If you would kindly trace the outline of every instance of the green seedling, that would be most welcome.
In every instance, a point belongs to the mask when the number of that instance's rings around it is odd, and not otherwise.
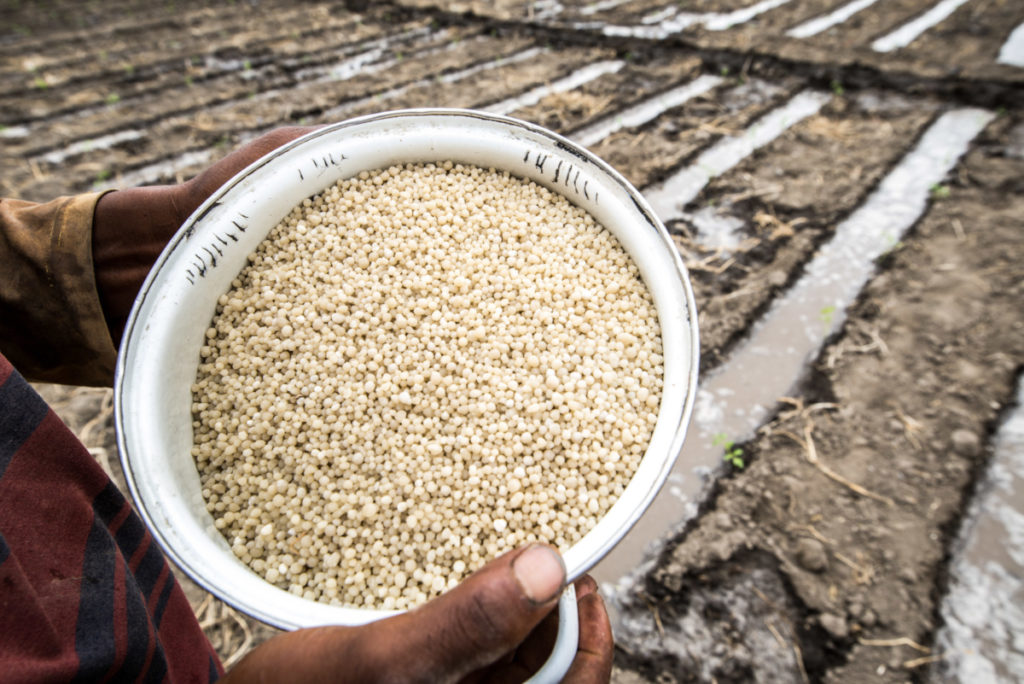
[[[836,80],[832,80],[830,84],[830,88],[836,96],[843,96],[845,92],[844,88],[840,81]]]
[[[106,181],[112,177],[112,171],[104,169],[100,171],[96,176],[93,185],[94,189],[99,189],[104,183]]]
[[[721,446],[723,449],[723,460],[731,464],[734,468],[741,469],[745,468],[745,462],[743,458],[743,449],[738,446],[724,433],[717,433],[712,440],[712,446]]]
[[[242,66],[244,71],[249,71],[253,68],[252,67],[250,60],[246,59],[244,61]]]
[[[121,98],[117,93],[110,93],[105,99],[105,103],[108,105],[113,105],[119,102]]]
[[[48,84],[46,80],[41,76],[36,76],[33,82],[33,87],[37,89],[44,89],[48,88]]]
[[[819,312],[820,317],[825,326],[829,326],[833,322],[836,309],[835,305],[825,305]]]
[[[937,183],[931,186],[930,191],[931,196],[933,199],[940,200],[948,198],[951,193],[950,187],[939,183]]]

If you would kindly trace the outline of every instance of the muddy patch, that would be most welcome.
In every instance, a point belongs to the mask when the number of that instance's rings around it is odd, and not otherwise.
[[[741,447],[751,462],[720,482],[697,522],[681,536],[629,608],[629,615],[647,615],[652,600],[687,601],[686,579],[729,564],[738,552],[756,550],[772,556],[792,589],[791,601],[805,612],[805,623],[820,628],[817,647],[832,655],[820,681],[907,681],[937,658],[932,640],[937,621],[935,597],[940,594],[945,556],[973,478],[988,456],[984,445],[1002,407],[1014,402],[1015,371],[1024,363],[1024,314],[1019,307],[1024,271],[1010,255],[1023,247],[1014,217],[1021,209],[1021,194],[1005,194],[1018,186],[1022,162],[1001,156],[1010,121],[998,121],[966,160],[948,201],[937,202],[911,235],[882,260],[880,272],[867,286],[840,333],[823,351],[804,390],[781,403],[778,416],[759,429],[759,436]],[[625,642],[623,662],[628,662],[630,643]]]

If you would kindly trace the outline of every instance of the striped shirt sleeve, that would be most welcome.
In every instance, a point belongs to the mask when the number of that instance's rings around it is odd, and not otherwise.
[[[67,681],[74,682],[186,682],[200,684],[213,681],[222,673],[220,663],[198,624],[188,602],[157,545],[134,510],[79,441],[0,354],[0,678],[5,682]]]

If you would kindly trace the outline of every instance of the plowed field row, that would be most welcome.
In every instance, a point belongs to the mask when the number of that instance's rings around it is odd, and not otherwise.
[[[1015,379],[1024,362],[1024,251],[1019,222],[1024,213],[1024,112],[1017,105],[1024,69],[999,60],[1014,28],[1024,22],[1024,6],[1009,0],[962,2],[904,46],[883,52],[875,42],[936,11],[938,0],[882,2],[823,0],[701,0],[683,5],[657,0],[585,2],[439,2],[404,0],[353,13],[343,2],[184,3],[152,4],[123,0],[99,12],[65,1],[34,8],[11,2],[11,24],[0,35],[0,193],[41,201],[56,195],[186,179],[241,143],[279,125],[326,123],[406,106],[482,108],[539,123],[587,146],[639,187],[667,226],[690,272],[700,314],[702,390],[686,451],[664,491],[629,539],[596,569],[616,616],[618,681],[899,681],[926,677],[901,637],[933,654],[950,546],[1000,416],[1013,404]],[[48,387],[47,394],[98,455],[114,454],[107,396]],[[237,657],[238,639],[217,642],[225,657]]]

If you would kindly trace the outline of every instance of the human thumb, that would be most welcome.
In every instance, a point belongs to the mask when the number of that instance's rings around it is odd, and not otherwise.
[[[417,609],[377,624],[391,632],[387,639],[375,640],[379,644],[397,639],[404,643],[402,659],[414,664],[416,671],[410,679],[425,681],[456,681],[468,673],[492,663],[516,648],[556,604],[566,581],[566,571],[561,556],[552,546],[534,544],[510,552],[494,560],[447,593]],[[392,665],[398,665],[391,653]]]

